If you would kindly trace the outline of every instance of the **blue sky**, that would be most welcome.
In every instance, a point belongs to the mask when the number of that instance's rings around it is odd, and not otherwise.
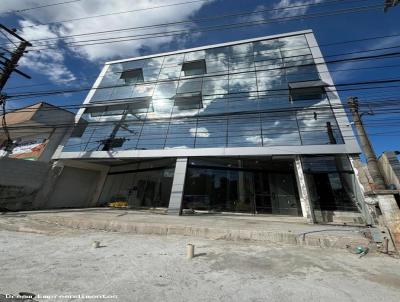
[[[237,13],[274,9],[274,11],[259,13],[244,17],[232,17],[211,21],[179,24],[168,27],[71,38],[68,42],[75,41],[108,38],[116,35],[120,36],[178,30],[191,30],[191,35],[164,37],[74,48],[64,43],[62,39],[49,42],[33,41],[34,49],[47,48],[39,52],[35,51],[28,53],[22,61],[19,68],[33,77],[31,81],[14,74],[6,86],[5,92],[10,95],[26,91],[51,90],[87,86],[91,86],[105,61],[224,42],[307,29],[313,29],[326,61],[352,57],[333,55],[379,48],[387,48],[379,51],[362,53],[357,55],[370,55],[400,51],[400,40],[398,22],[400,15],[400,6],[393,8],[385,14],[382,7],[355,13],[340,14],[300,20],[269,23],[262,25],[225,30],[202,32],[195,31],[200,28],[215,25],[254,21],[266,21],[276,18],[293,17],[375,5],[383,5],[384,0],[347,0],[343,1],[323,0],[273,0],[269,1],[253,0],[219,0],[201,1],[179,0],[81,0],[64,4],[29,10],[25,9],[63,1],[27,0],[1,0],[0,5],[0,18],[2,24],[20,29],[19,34],[30,40],[54,38],[91,32],[151,25],[186,20],[198,19]],[[358,96],[361,104],[365,101],[372,102],[371,109],[376,115],[365,115],[364,119],[373,144],[378,154],[385,150],[400,150],[400,118],[394,114],[388,114],[393,107],[384,108],[378,103],[381,99],[387,104],[387,100],[399,100],[393,103],[398,109],[400,100],[400,89],[396,87],[377,89],[344,91],[340,92],[343,102],[350,96]],[[389,79],[398,79],[400,74],[400,58],[394,57],[389,59],[344,62],[340,64],[330,64],[329,68],[335,83],[342,83]],[[81,104],[87,92],[69,94],[33,97],[9,102],[10,109],[40,101],[44,101],[57,105]],[[333,43],[389,35],[393,36],[383,39],[377,39],[354,43],[327,45]],[[115,15],[57,23],[58,21],[82,18],[111,13]],[[7,42],[0,36],[0,44],[5,47]],[[296,9],[280,9],[289,6],[296,6]],[[164,6],[158,8],[148,9],[148,7]],[[168,6],[184,2],[191,3]],[[33,86],[14,88],[27,85]]]

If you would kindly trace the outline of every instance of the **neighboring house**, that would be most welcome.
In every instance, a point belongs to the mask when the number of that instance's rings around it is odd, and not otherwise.
[[[5,118],[6,122],[12,142],[12,146],[8,152],[5,151],[5,145],[7,141],[7,136],[3,128],[0,129],[0,156],[6,156],[9,158],[15,158],[29,160],[35,160],[49,162],[66,133],[68,133],[74,121],[74,113],[41,101],[40,103],[21,108],[7,113]],[[1,121],[4,116],[0,116]]]
[[[88,195],[92,205],[99,205],[115,200],[126,200],[132,208],[164,208],[171,214],[180,214],[193,211],[289,215],[302,217],[311,222],[326,222],[347,219],[351,222],[361,222],[361,212],[365,212],[364,203],[351,161],[361,153],[312,31],[301,31],[110,62],[106,63],[93,87],[76,116],[77,124],[72,134],[60,147],[54,158],[69,165],[77,165],[101,171],[97,181],[95,194]]]
[[[386,151],[379,157],[378,162],[386,183],[389,189],[396,190],[400,190],[400,163],[399,159],[400,151]]]
[[[60,142],[73,126],[75,113],[71,112],[47,103],[42,102],[36,104],[15,110],[7,113],[5,117],[8,130],[12,143],[7,145],[8,137],[3,127],[0,132],[0,209],[17,210],[35,208],[35,201],[51,174],[51,159]],[[3,120],[3,115],[0,119]]]

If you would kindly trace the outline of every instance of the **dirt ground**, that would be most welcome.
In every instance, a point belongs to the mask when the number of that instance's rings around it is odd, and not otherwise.
[[[369,254],[362,258],[343,250],[312,248],[284,245],[266,245],[174,236],[155,236],[72,230],[46,234],[15,232],[0,230],[0,294],[17,294],[21,292],[30,292],[39,296],[34,299],[40,301],[204,301],[332,301],[338,302],[353,301],[374,301],[400,302],[400,261],[385,255]],[[185,258],[187,243],[195,244],[196,257],[191,260]],[[95,239],[101,242],[101,248],[93,248],[92,244]]]

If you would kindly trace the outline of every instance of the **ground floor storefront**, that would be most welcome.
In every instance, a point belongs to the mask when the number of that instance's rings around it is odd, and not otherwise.
[[[164,209],[166,213],[174,215],[186,215],[224,213],[235,213],[257,215],[279,215],[302,216],[310,222],[332,222],[335,215],[339,214],[351,221],[362,223],[362,215],[365,211],[360,191],[349,157],[345,155],[312,155],[306,156],[231,157],[199,157],[134,160],[125,160],[112,163],[105,178],[97,203],[100,207],[114,201],[126,201],[130,208],[148,208]]]

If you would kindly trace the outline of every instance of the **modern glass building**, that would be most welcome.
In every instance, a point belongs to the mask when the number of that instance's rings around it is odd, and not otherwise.
[[[56,155],[55,159],[100,165],[108,168],[99,184],[97,204],[102,204],[115,200],[125,200],[134,208],[166,208],[170,214],[206,212],[235,212],[257,214],[274,214],[302,216],[313,222],[338,213],[359,213],[363,203],[352,165],[352,157],[359,154],[360,150],[312,31],[307,31],[289,33],[116,61],[106,63],[77,115],[75,129]]]

